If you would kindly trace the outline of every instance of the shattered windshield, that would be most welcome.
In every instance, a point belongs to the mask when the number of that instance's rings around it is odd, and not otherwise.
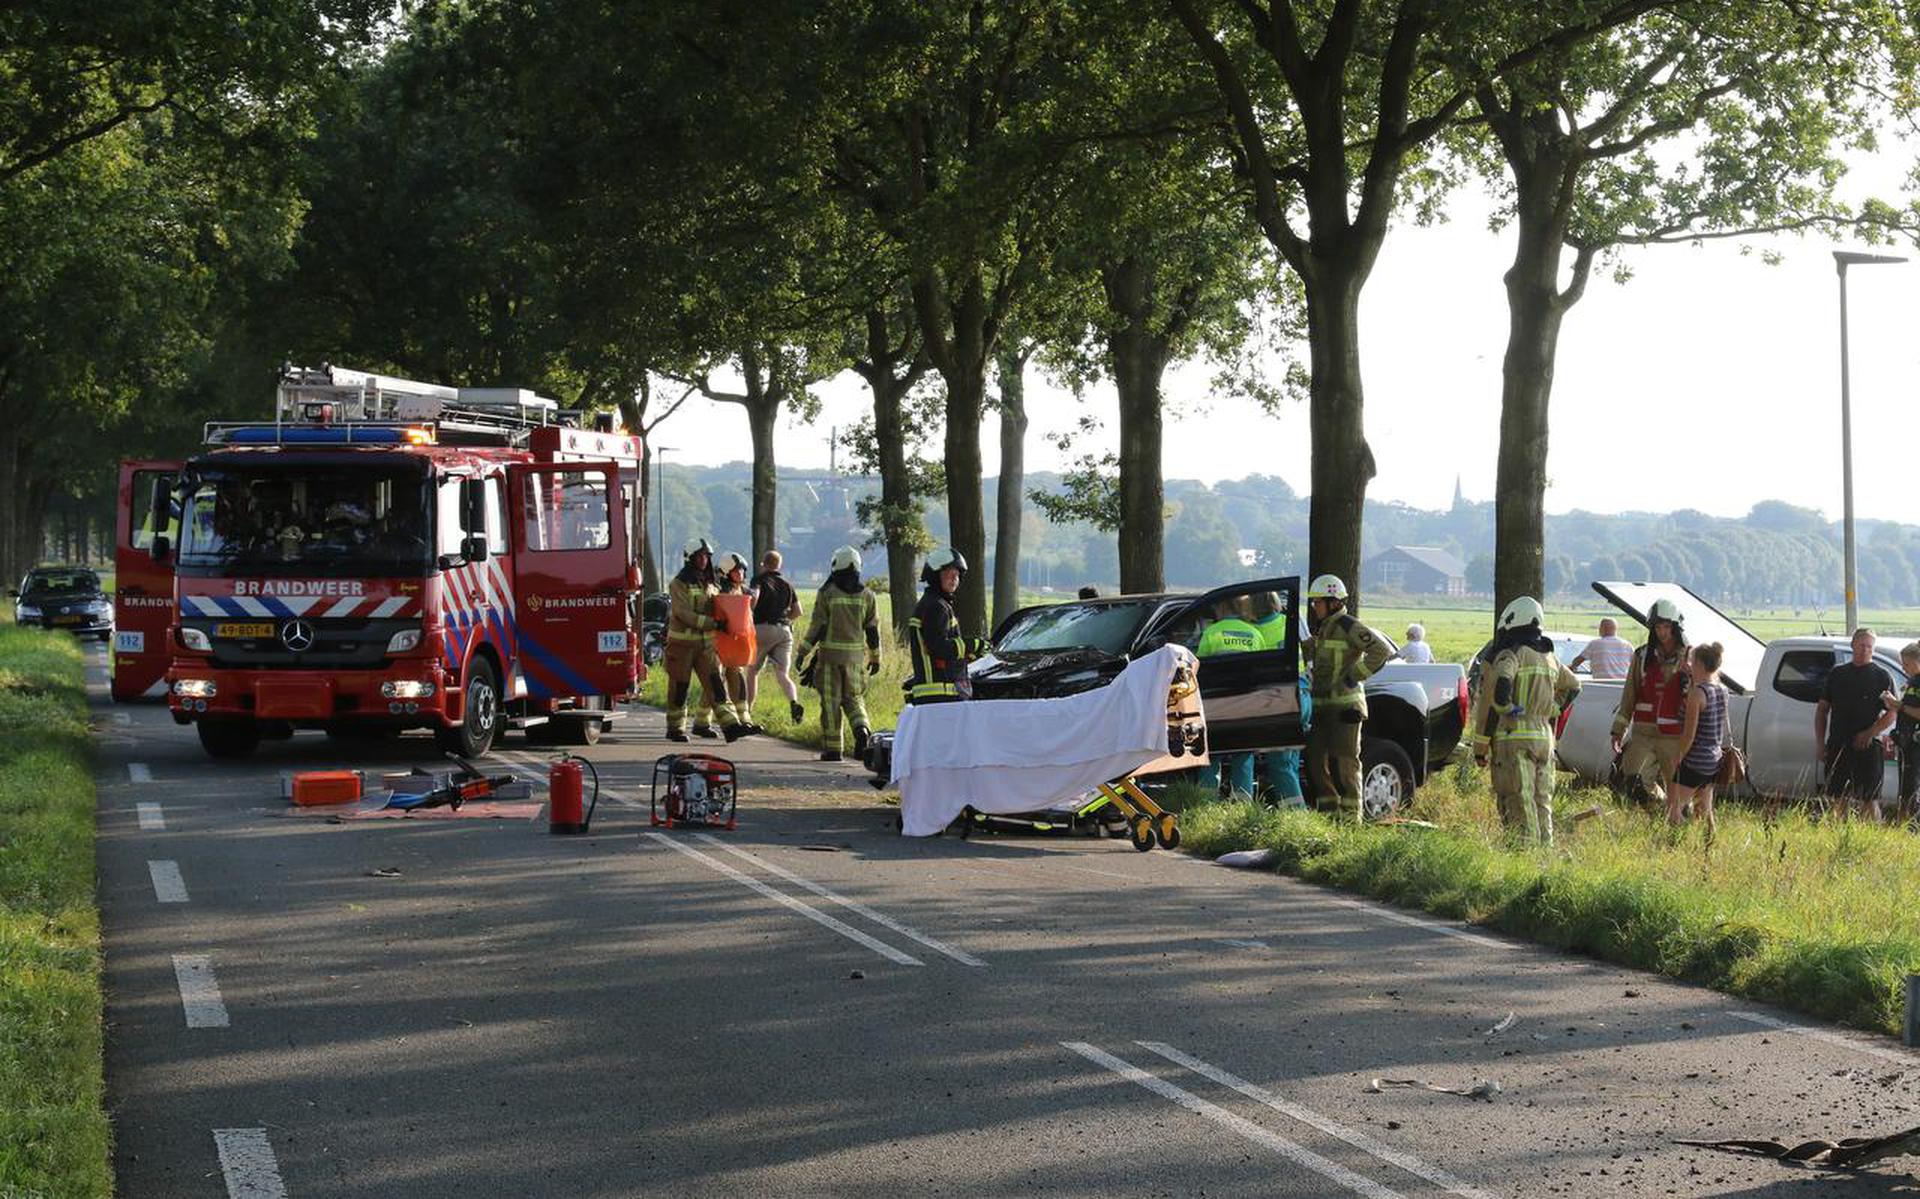
[[[1015,616],[994,643],[995,652],[1055,650],[1090,647],[1115,656],[1127,654],[1145,621],[1158,605],[1153,601],[1087,604],[1070,603],[1035,608]]]
[[[178,563],[183,568],[225,568],[270,575],[307,574],[326,576],[423,576],[429,568],[429,517],[427,481],[420,471],[401,466],[293,466],[204,469],[189,478]]]

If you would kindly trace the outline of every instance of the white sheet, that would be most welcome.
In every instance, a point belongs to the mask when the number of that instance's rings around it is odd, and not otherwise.
[[[1025,814],[1077,799],[1102,783],[1127,776],[1167,754],[1167,693],[1177,666],[1195,661],[1189,649],[1172,644],[1136,660],[1106,687],[1058,699],[978,701],[906,707],[893,746],[892,781],[900,790],[904,834],[912,836],[936,836],[968,806],[986,814]]]

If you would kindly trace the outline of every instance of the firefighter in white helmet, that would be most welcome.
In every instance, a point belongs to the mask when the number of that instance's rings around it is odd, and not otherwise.
[[[880,639],[875,596],[860,580],[861,557],[853,546],[842,546],[832,554],[828,579],[819,590],[807,631],[798,646],[801,660],[814,655],[810,668],[802,666],[803,679],[810,673],[821,698],[822,761],[842,760],[842,717],[851,725],[855,759],[863,757],[871,730],[864,702],[865,678],[880,669]]]
[[[729,743],[749,732],[729,700],[714,643],[714,631],[721,626],[712,602],[717,591],[711,543],[704,537],[689,538],[683,548],[683,567],[669,583],[670,608],[664,664],[668,677],[666,715],[667,739],[678,742],[688,741],[686,722],[690,682],[696,674]]]
[[[1545,612],[1537,600],[1523,595],[1508,604],[1498,619],[1491,666],[1483,673],[1470,716],[1470,740],[1477,763],[1492,765],[1492,784],[1502,821],[1507,831],[1547,845],[1553,842],[1552,802],[1555,725],[1558,717],[1580,689],[1579,681],[1558,658],[1551,642],[1540,633]]]
[[[1386,664],[1390,652],[1386,640],[1346,611],[1348,592],[1342,580],[1328,573],[1314,578],[1307,589],[1311,642],[1309,650],[1311,699],[1314,715],[1308,738],[1307,753],[1311,788],[1320,804],[1356,820],[1362,817],[1360,757],[1361,731],[1368,710],[1363,682]]]
[[[1623,784],[1638,780],[1656,808],[1665,804],[1667,788],[1687,747],[1682,742],[1688,678],[1689,651],[1680,611],[1672,599],[1660,598],[1651,605],[1647,619],[1650,634],[1647,643],[1633,653],[1612,727],[1612,747],[1618,758],[1618,777]]]

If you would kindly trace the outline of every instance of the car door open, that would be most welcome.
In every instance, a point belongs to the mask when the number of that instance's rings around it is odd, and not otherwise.
[[[1199,680],[1211,752],[1222,753],[1299,747],[1304,742],[1299,697],[1300,628],[1297,613],[1299,578],[1285,576],[1220,587],[1162,615],[1143,632],[1136,655],[1175,641],[1195,651],[1200,659]],[[1259,648],[1247,649],[1244,633],[1232,638],[1208,638],[1207,629],[1218,621],[1242,621],[1256,632]]]

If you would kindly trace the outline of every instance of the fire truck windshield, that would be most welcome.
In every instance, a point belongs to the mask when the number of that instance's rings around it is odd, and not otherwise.
[[[266,575],[287,575],[420,577],[430,570],[428,488],[425,475],[415,469],[366,466],[266,466],[203,468],[190,476],[177,563],[184,571],[209,573],[235,569]]]

